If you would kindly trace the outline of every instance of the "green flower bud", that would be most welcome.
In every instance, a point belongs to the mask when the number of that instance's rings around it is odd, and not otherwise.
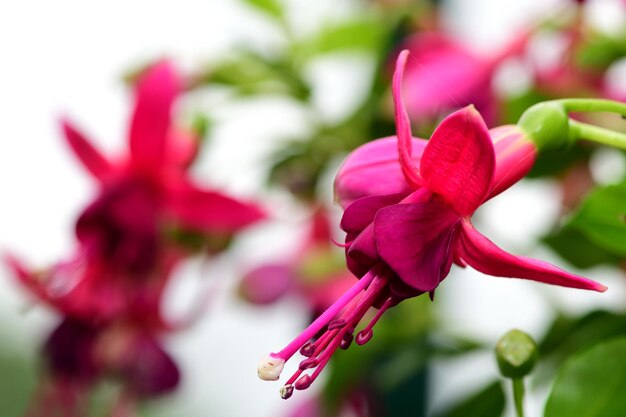
[[[535,143],[538,149],[542,150],[548,148],[556,148],[568,145],[572,142],[569,127],[569,119],[568,114],[563,104],[558,101],[548,101],[533,105],[523,113],[517,124]]]
[[[538,358],[538,352],[536,342],[527,334],[519,330],[514,329],[506,333],[498,342],[495,349],[497,361],[501,374],[505,377],[515,379],[519,379],[530,373]]]

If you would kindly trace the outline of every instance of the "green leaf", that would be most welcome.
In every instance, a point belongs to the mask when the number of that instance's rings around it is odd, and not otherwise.
[[[489,385],[454,406],[445,412],[436,416],[439,417],[465,417],[469,416],[492,417],[500,417],[503,413],[505,406],[505,397],[502,385],[498,380]]]
[[[587,197],[569,224],[573,228],[584,234],[594,243],[620,256],[626,256],[626,184],[619,184],[597,189]]]
[[[284,12],[281,3],[277,0],[242,0],[247,4],[253,7],[278,20],[282,20],[284,16]]]
[[[626,397],[623,392],[626,385],[626,338],[621,338],[599,344],[575,356],[563,366],[556,380],[546,406],[545,417],[622,417],[626,408]]]
[[[588,348],[597,343],[626,333],[626,316],[602,310],[596,310],[579,317],[572,318],[564,316],[558,316],[549,329],[539,344],[539,349],[543,358],[560,361],[564,358]]]
[[[306,100],[310,94],[310,89],[293,67],[291,62],[280,57],[276,58],[263,56],[255,52],[242,50],[235,53],[231,58],[219,63],[206,71],[199,81],[200,85],[215,83],[233,87],[239,95],[282,94],[289,95],[297,99]]]
[[[574,267],[584,269],[606,264],[613,265],[618,262],[619,257],[598,246],[589,240],[585,235],[569,226],[566,226],[561,229],[543,238],[542,241],[553,250],[562,258],[568,262]]]
[[[381,45],[383,41],[385,33],[385,27],[381,22],[376,19],[359,19],[361,20],[345,21],[337,24],[325,26],[318,34],[302,42],[296,49],[305,59],[314,57],[321,54],[329,53],[348,50],[355,50],[376,51]]]

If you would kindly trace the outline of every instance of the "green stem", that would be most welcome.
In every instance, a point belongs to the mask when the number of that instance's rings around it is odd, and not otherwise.
[[[578,140],[582,139],[622,149],[626,149],[626,134],[588,124],[570,120],[569,123],[569,134],[571,139]]]
[[[626,103],[603,99],[579,98],[581,99],[565,99],[555,100],[555,102],[560,103],[567,112],[609,112],[618,114],[626,117]]]
[[[517,417],[524,417],[524,408],[523,403],[525,392],[525,390],[523,378],[513,378],[512,380],[514,400],[516,409]]]

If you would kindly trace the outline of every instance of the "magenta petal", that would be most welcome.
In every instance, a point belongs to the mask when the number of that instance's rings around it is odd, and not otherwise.
[[[379,255],[404,283],[419,291],[425,292],[433,290],[445,276],[448,272],[451,264],[451,255],[450,244],[453,234],[455,223],[459,220],[457,215],[443,204],[434,202],[429,203],[399,204],[387,207],[378,211],[374,223],[374,229],[376,245]]]
[[[567,287],[592,290],[602,292],[608,288],[601,284],[583,277],[569,273],[546,262],[530,258],[513,255],[504,251],[476,230],[469,221],[465,220],[462,225],[462,231],[456,247],[459,256],[469,265],[475,269],[486,274],[497,276],[528,279],[545,283]]]
[[[402,85],[404,72],[409,54],[408,50],[404,50],[399,55],[397,59],[396,68],[393,78],[392,88],[395,110],[395,119],[400,161],[403,173],[408,183],[415,188],[418,188],[423,184],[416,164],[412,159],[412,136],[410,120],[402,98]]]
[[[161,166],[164,161],[171,118],[170,114],[173,103],[181,88],[181,83],[170,63],[163,61],[148,70],[144,76],[140,79],[136,88],[136,104],[130,125],[129,144],[133,162],[140,168],[152,171]]]
[[[383,194],[408,193],[414,190],[407,182],[404,176],[399,160],[397,140],[395,136],[373,141],[359,147],[348,156],[341,167],[336,177],[334,185],[336,198],[341,206],[345,208],[356,200],[364,197]],[[418,164],[427,142],[421,139],[413,138],[411,148],[414,164]]]
[[[376,262],[378,255],[374,235],[374,225],[372,223],[361,232],[360,232],[352,242],[346,252],[348,257],[353,261],[359,264],[358,270],[351,271],[358,276],[361,276],[364,270],[369,270]],[[348,266],[357,266],[348,264]]]
[[[442,121],[433,134],[422,156],[420,164],[420,169],[425,186],[434,192],[440,195],[462,216],[471,215],[487,196],[490,189],[495,167],[495,159],[494,148],[486,126],[480,115],[473,107],[469,106],[452,114]]]
[[[170,213],[183,227],[198,231],[209,233],[232,233],[263,219],[267,216],[257,205],[240,201],[215,191],[203,190],[189,184],[184,184],[171,192],[168,203]]]
[[[87,170],[92,175],[97,179],[101,181],[105,178],[110,175],[113,170],[111,163],[96,149],[84,135],[80,132],[67,120],[62,120],[61,125],[66,139],[71,149]]]
[[[369,224],[373,222],[377,211],[382,208],[399,202],[406,197],[406,193],[397,193],[399,194],[382,195],[378,195],[362,198],[356,201],[347,207],[342,217],[340,228],[350,234],[359,233],[366,228]]]
[[[291,290],[296,282],[296,278],[293,273],[293,268],[287,264],[268,264],[256,268],[248,272],[241,281],[239,287],[239,292],[244,299],[252,304],[263,305],[274,303]]]

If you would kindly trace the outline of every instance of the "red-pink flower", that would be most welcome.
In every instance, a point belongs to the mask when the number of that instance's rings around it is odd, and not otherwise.
[[[162,293],[172,269],[179,259],[189,252],[189,245],[184,245],[184,237],[191,236],[200,241],[223,240],[251,224],[264,218],[263,212],[254,204],[241,202],[218,191],[200,187],[186,172],[198,152],[199,138],[174,126],[171,115],[175,101],[182,88],[182,82],[169,62],[163,61],[150,68],[138,82],[135,92],[135,106],[130,120],[128,139],[129,153],[118,158],[109,158],[99,152],[82,133],[66,120],[62,124],[67,143],[99,186],[98,196],[81,214],[76,224],[76,235],[80,245],[72,259],[58,264],[43,273],[31,273],[14,258],[9,261],[20,279],[33,293],[65,314],[94,321],[132,316],[136,319],[155,320]]]
[[[293,254],[283,261],[266,264],[257,267],[248,272],[241,281],[239,289],[242,297],[253,304],[264,305],[273,303],[288,294],[294,295],[304,300],[313,316],[316,316],[327,308],[346,290],[352,286],[354,278],[350,272],[346,269],[342,259],[338,258],[337,248],[332,244],[332,236],[329,216],[327,210],[320,206],[314,212],[309,222],[309,231],[305,241]]]
[[[509,254],[475,230],[471,223],[471,216],[481,204],[521,179],[531,167],[536,154],[536,147],[529,137],[516,127],[507,126],[489,131],[479,114],[473,107],[467,107],[454,113],[441,122],[428,142],[412,137],[409,119],[399,92],[408,51],[404,51],[399,57],[393,84],[396,112],[397,138],[382,139],[363,146],[350,155],[337,176],[336,189],[339,201],[346,206],[341,225],[346,232],[346,255],[348,267],[360,280],[298,337],[280,352],[267,355],[258,366],[261,379],[277,380],[285,361],[298,351],[307,357],[281,390],[282,398],[289,398],[295,389],[306,389],[317,377],[337,348],[347,348],[354,338],[357,344],[364,344],[373,337],[372,329],[385,310],[405,299],[427,293],[431,295],[448,274],[453,262],[463,266],[468,265],[488,275],[523,278],[556,285],[599,291],[607,289],[602,284],[569,273],[545,262]],[[371,306],[379,308],[370,323],[354,335],[357,326]],[[324,328],[322,335],[311,341]],[[315,369],[309,374],[304,373],[308,369]]]
[[[403,43],[403,48],[409,49],[412,56],[407,64],[405,82],[406,105],[411,116],[419,120],[430,119],[450,110],[473,104],[489,124],[493,123],[497,115],[497,98],[492,86],[493,75],[501,62],[505,59],[523,52],[528,37],[528,33],[522,33],[502,50],[494,54],[480,55],[464,45],[446,36],[436,33],[425,32],[413,36]]]

